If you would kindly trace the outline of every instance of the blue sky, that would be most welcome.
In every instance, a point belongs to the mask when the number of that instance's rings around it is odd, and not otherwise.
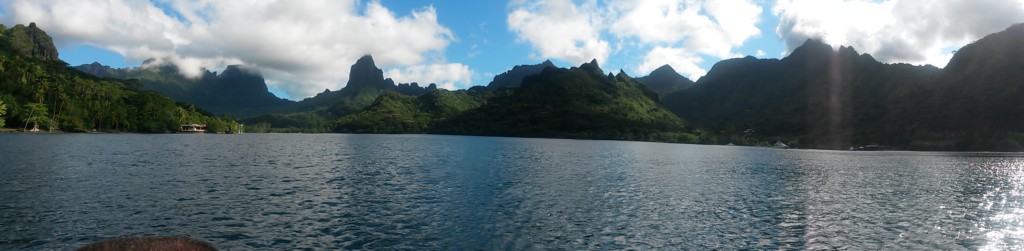
[[[57,40],[61,58],[73,66],[97,61],[115,67],[135,67],[147,57],[178,65],[188,75],[196,75],[201,68],[218,70],[229,64],[240,64],[263,73],[275,95],[298,100],[326,89],[337,90],[344,86],[349,67],[362,54],[372,54],[387,76],[402,82],[436,83],[450,89],[487,84],[494,75],[521,64],[535,64],[548,59],[565,68],[597,58],[606,71],[622,71],[639,77],[666,63],[695,81],[721,59],[752,55],[761,58],[779,58],[809,38],[823,39],[831,44],[852,46],[887,63],[931,64],[942,67],[956,49],[987,34],[1002,30],[1014,23],[1024,22],[1024,0],[980,1],[959,0],[939,1],[915,0],[604,0],[482,1],[428,0],[334,1],[330,0],[290,1],[87,0],[0,0],[0,20],[5,24],[35,22]]]
[[[547,58],[531,55],[531,44],[516,40],[516,36],[508,27],[506,21],[510,7],[506,1],[405,1],[386,0],[379,2],[397,15],[407,15],[415,10],[431,7],[436,9],[438,22],[452,31],[455,38],[443,52],[449,62],[457,62],[468,65],[473,70],[472,85],[486,85],[495,74],[500,74],[516,65],[527,64],[535,64],[548,59],[563,67],[577,66],[580,62],[572,62],[557,58]],[[81,44],[63,44],[60,49],[62,59],[72,65],[78,65],[96,62],[118,68],[138,66],[141,62],[128,60],[117,53],[94,46]],[[773,31],[778,22],[777,16],[771,14],[770,8],[765,8],[757,25],[763,32],[759,35],[752,38],[736,51],[745,55],[757,55],[758,49],[765,53],[763,57],[778,57],[783,49],[781,41]],[[627,47],[613,54],[604,62],[600,62],[605,71],[617,71],[621,69],[632,75],[641,75],[647,73],[633,70],[645,52],[637,48]],[[700,56],[704,59],[699,65],[704,69],[708,69],[720,59],[708,56]],[[170,14],[176,13],[168,5],[155,2],[155,6],[163,9]],[[287,93],[275,88],[273,92],[279,96],[291,98]],[[468,85],[464,84],[456,87],[464,88]]]

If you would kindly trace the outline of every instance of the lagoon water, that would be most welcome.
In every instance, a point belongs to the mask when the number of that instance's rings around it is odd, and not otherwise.
[[[277,134],[216,135],[60,134],[48,135],[0,134],[0,250],[45,249],[71,249],[100,239],[123,236],[184,235],[206,240],[223,249],[262,250],[307,249],[556,249],[579,250],[612,249],[834,249],[1004,249],[1024,246],[1024,154],[990,153],[868,152],[824,151],[628,142],[414,135]]]

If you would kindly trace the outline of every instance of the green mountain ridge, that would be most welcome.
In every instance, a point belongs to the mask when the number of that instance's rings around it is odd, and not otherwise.
[[[488,83],[487,88],[494,90],[498,90],[504,88],[518,88],[526,77],[537,74],[548,68],[557,68],[549,59],[539,64],[533,65],[518,65],[503,73],[496,75],[490,83]]]
[[[204,70],[197,78],[189,78],[182,75],[177,67],[169,63],[149,60],[143,66],[135,68],[116,69],[96,63],[73,67],[95,76],[120,79],[138,79],[141,84],[140,89],[154,90],[177,101],[191,103],[210,111],[220,114],[238,117],[248,117],[270,112],[286,112],[294,102],[279,98],[269,92],[264,80],[259,73],[238,65],[229,65],[220,73]]]
[[[467,110],[479,107],[486,103],[486,98],[490,95],[490,91],[483,88],[475,88],[468,90],[451,91],[440,89],[436,89],[418,96],[405,95],[390,91],[384,93],[377,98],[372,105],[357,113],[340,118],[335,124],[333,131],[347,133],[427,133],[436,131],[435,125],[452,118]]]
[[[18,25],[11,29],[0,28],[0,99],[6,108],[0,124],[27,130],[86,132],[137,132],[156,133],[177,132],[184,123],[205,123],[209,132],[237,132],[238,124],[230,119],[217,118],[193,106],[176,102],[155,92],[138,90],[139,82],[96,77],[68,67],[66,63],[59,60],[51,38],[33,24],[28,26]]]
[[[658,100],[657,93],[623,73],[604,75],[597,62],[593,61],[571,69],[547,68],[539,74],[526,77],[519,88],[509,95],[492,97],[484,106],[469,110],[439,124],[434,131],[439,133],[499,136],[634,140],[689,142],[694,140],[693,136],[684,132],[684,121],[667,110]]]
[[[719,144],[732,143],[752,145],[781,141],[800,148],[842,149],[869,144],[883,144],[902,149],[929,150],[1024,150],[1024,86],[1024,48],[1018,45],[1024,38],[1024,25],[1018,24],[968,45],[957,51],[946,68],[882,63],[849,47],[834,47],[812,39],[782,59],[737,58],[720,61],[705,76],[693,83],[666,65],[643,77],[635,79],[623,73],[605,75],[595,61],[567,69],[554,67],[549,60],[537,65],[520,65],[498,76],[486,87],[479,86],[459,91],[438,90],[435,85],[397,84],[385,77],[369,55],[353,64],[348,84],[339,91],[326,91],[300,102],[278,99],[268,92],[260,74],[234,65],[219,74],[208,72],[197,80],[184,78],[173,65],[143,69],[114,69],[96,64],[77,67],[99,76],[142,79],[138,81],[111,80],[130,88],[141,86],[184,99],[215,99],[219,106],[197,101],[223,115],[225,110],[261,108],[245,122],[273,128],[291,128],[296,131],[375,133],[430,133],[534,137],[642,140]],[[34,32],[32,25],[17,29],[21,38],[12,40],[12,28],[5,31],[8,42],[5,49],[35,58],[51,58],[46,42],[23,38],[49,38]],[[27,96],[31,91],[18,90],[18,95]],[[231,91],[239,97],[224,96]]]
[[[881,140],[878,130],[891,129],[886,123],[877,123],[893,117],[890,103],[898,101],[894,95],[906,92],[913,84],[935,73],[935,68],[904,65],[885,65],[848,47],[841,47],[835,50],[828,45],[812,39],[782,60],[746,58],[725,60],[718,63],[693,87],[667,95],[664,99],[667,106],[677,114],[690,120],[695,127],[736,135],[743,134],[750,128],[759,135],[792,139],[796,145],[815,148],[844,149],[856,144],[869,144]],[[854,139],[866,141],[854,143]]]
[[[229,65],[220,73],[204,70],[198,78],[186,78],[174,64],[150,59],[140,67],[117,69],[95,63],[76,66],[78,70],[97,76],[121,79],[139,79],[142,84],[141,88],[159,92],[179,101],[191,103],[216,113],[244,118],[256,117],[271,114],[280,114],[310,112],[332,113],[338,115],[354,113],[369,105],[375,97],[385,90],[390,90],[405,94],[416,95],[437,88],[432,84],[426,87],[420,87],[417,83],[401,84],[395,85],[392,80],[383,78],[382,71],[375,66],[371,57],[367,56],[360,59],[353,67],[347,87],[337,91],[328,90],[313,97],[296,102],[280,98],[270,93],[264,79],[260,73],[240,65]]]
[[[688,142],[696,141],[696,136],[682,132],[684,123],[658,102],[658,93],[623,73],[616,75],[605,75],[596,61],[568,69],[550,66],[548,61],[539,65],[515,67],[504,76],[524,76],[519,84],[479,86],[464,90],[454,91],[436,90],[417,96],[412,96],[389,92],[378,97],[374,103],[361,112],[338,119],[334,127],[334,132],[357,133],[430,133],[499,136],[634,140]],[[538,68],[542,70],[535,74],[528,74]]]
[[[58,52],[50,36],[45,33],[44,31],[37,27],[35,23],[31,23],[27,26],[19,24],[9,29],[6,26],[0,25],[0,32],[4,32],[7,42],[11,48],[22,55],[41,58],[49,60],[59,60]]]
[[[857,145],[882,144],[907,149],[934,150],[1019,150],[1020,138],[1016,132],[1024,130],[1020,117],[1024,114],[1021,87],[1024,57],[1019,57],[1024,49],[1015,42],[1024,40],[1024,26],[1016,25],[1005,31],[991,35],[965,47],[956,53],[946,69],[902,64],[883,64],[866,54],[860,54],[850,47],[834,48],[817,40],[809,40],[783,60],[746,58],[725,60],[718,63],[693,87],[667,95],[664,102],[678,115],[686,118],[696,127],[722,133],[722,144],[752,130],[756,137],[785,139],[800,147],[831,149],[846,149]]]
[[[666,94],[682,90],[693,86],[695,83],[689,79],[679,74],[669,65],[665,65],[658,68],[651,72],[648,76],[636,78],[637,81],[646,85],[661,94]]]

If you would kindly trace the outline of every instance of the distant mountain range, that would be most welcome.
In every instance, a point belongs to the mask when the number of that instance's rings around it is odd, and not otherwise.
[[[96,63],[81,65],[74,68],[96,76],[121,79],[139,79],[142,84],[141,88],[156,91],[178,101],[194,104],[202,108],[216,113],[240,117],[256,115],[266,112],[283,112],[294,102],[279,98],[269,92],[263,78],[257,73],[237,65],[230,65],[220,73],[204,70],[198,78],[188,78],[181,74],[176,66],[169,63],[158,63],[154,60],[148,60],[141,67],[135,68],[116,69]]]
[[[399,84],[387,79],[369,56],[360,59],[352,67],[348,84],[339,91],[328,91],[299,102],[278,99],[266,91],[266,86],[259,74],[233,65],[220,74],[209,72],[197,80],[182,78],[173,67],[147,67],[132,69],[113,69],[95,64],[75,67],[98,76],[141,79],[142,86],[221,114],[248,118],[249,123],[268,123],[271,127],[314,128],[318,131],[395,133],[428,133],[649,140],[719,144],[761,145],[777,141],[804,148],[842,149],[869,144],[882,144],[903,149],[954,150],[1021,150],[1024,143],[1024,87],[1024,49],[1018,43],[1024,40],[1024,25],[1015,25],[1004,31],[988,36],[959,50],[945,69],[904,64],[884,64],[849,47],[834,48],[817,40],[809,40],[782,59],[758,59],[751,57],[724,60],[714,65],[707,75],[694,82],[682,76],[669,66],[660,67],[647,76],[634,79],[623,73],[605,75],[595,62],[568,69],[558,68],[549,61],[534,65],[520,65],[496,76],[487,86],[455,91],[438,90],[435,85]]]
[[[175,65],[168,63],[159,63],[155,60],[148,60],[140,67],[118,69],[96,63],[81,65],[73,68],[96,76],[120,79],[139,79],[142,84],[142,89],[154,90],[182,102],[191,103],[217,114],[245,118],[271,114],[319,111],[341,115],[352,113],[368,106],[381,91],[390,90],[409,95],[418,95],[437,88],[432,84],[426,87],[421,87],[416,83],[395,85],[391,79],[385,79],[381,70],[375,67],[372,57],[367,56],[360,59],[352,68],[352,73],[347,86],[338,91],[327,90],[313,97],[297,102],[279,98],[270,93],[263,77],[259,72],[236,65],[230,65],[220,74],[206,70],[197,78],[189,78],[184,76]]]

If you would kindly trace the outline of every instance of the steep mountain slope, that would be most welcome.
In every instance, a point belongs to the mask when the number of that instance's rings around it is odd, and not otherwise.
[[[496,75],[492,81],[486,86],[491,90],[497,90],[503,88],[518,88],[521,84],[524,78],[528,76],[537,74],[548,68],[557,68],[551,61],[547,60],[539,64],[533,65],[522,65],[514,66],[512,69],[501,74]]]
[[[1021,146],[1024,142],[1024,96],[1024,46],[1020,45],[1024,38],[1024,24],[1016,24],[1001,32],[989,35],[958,50],[940,75],[928,84],[908,95],[907,99],[919,103],[905,115],[916,122],[913,141],[914,146],[922,149],[993,150],[1024,150]]]
[[[212,132],[227,132],[237,130],[237,124],[233,120],[216,118],[186,104],[179,103],[151,91],[137,90],[138,82],[107,79],[102,79],[70,68],[56,57],[57,53],[46,33],[34,25],[18,25],[9,30],[0,29],[0,98],[9,110],[0,124],[27,130],[32,128],[44,130],[121,132],[178,132],[182,123],[204,123],[209,125],[208,130]]]
[[[432,84],[425,88],[409,85],[396,86],[392,79],[383,77],[383,71],[376,66],[372,57],[368,55],[361,58],[351,66],[349,79],[345,87],[338,91],[321,93],[314,97],[299,102],[300,110],[314,110],[321,107],[328,106],[327,112],[332,116],[339,117],[357,112],[371,105],[377,97],[386,91],[398,91],[407,95],[418,95],[436,89],[436,85]]]
[[[30,23],[27,27],[23,25],[19,24],[9,29],[0,24],[0,32],[4,33],[7,42],[12,49],[23,55],[42,58],[49,60],[59,60],[58,52],[53,42],[51,37],[47,35],[44,31],[37,27],[35,23]]]
[[[848,46],[836,49],[817,41],[809,41],[782,60],[761,60],[752,58],[732,59],[720,62],[693,87],[665,96],[667,106],[694,126],[733,135],[752,129],[756,135],[787,139],[802,147],[840,149],[867,144],[883,144],[912,149],[933,150],[1020,150],[1024,140],[1024,103],[1024,49],[1018,41],[1024,41],[1024,25],[1015,25],[1004,31],[990,35],[959,50],[945,69],[923,66],[879,63],[869,55],[861,55]]]
[[[74,68],[96,76],[123,79],[140,79],[143,89],[156,91],[178,101],[192,103],[211,112],[243,118],[250,118],[273,114],[306,113],[315,113],[329,117],[338,117],[356,112],[371,104],[375,98],[384,91],[389,90],[410,95],[418,95],[437,88],[434,84],[422,88],[416,83],[395,85],[392,80],[383,78],[383,71],[375,66],[372,57],[366,56],[357,61],[352,68],[347,86],[338,91],[327,90],[313,97],[297,102],[279,98],[270,93],[263,77],[259,72],[236,65],[230,65],[220,73],[205,71],[197,78],[189,78],[184,76],[175,65],[151,60],[144,63],[142,67],[134,68],[116,69],[96,63],[77,66]]]
[[[279,98],[269,92],[265,81],[259,72],[246,69],[242,66],[234,65],[227,66],[220,74],[204,70],[198,78],[188,78],[181,74],[176,66],[168,63],[159,63],[150,59],[142,67],[134,68],[116,69],[96,63],[78,66],[74,68],[96,76],[123,79],[139,79],[142,84],[141,88],[156,91],[178,101],[192,103],[204,109],[215,113],[239,117],[247,117],[272,112],[283,112],[289,110],[293,102]]]
[[[437,89],[436,84],[431,84],[426,87],[420,87],[418,83],[402,84],[395,85],[393,80],[384,78],[382,69],[377,68],[371,56],[367,55],[361,58],[351,67],[349,79],[345,87],[337,91],[326,90],[313,97],[292,104],[288,112],[280,112],[267,114],[243,120],[251,124],[264,123],[275,128],[291,128],[287,131],[322,132],[331,131],[333,121],[338,118],[359,112],[368,107],[381,95],[387,92],[394,92],[405,95],[420,95]]]
[[[696,84],[689,79],[679,74],[669,65],[665,65],[658,68],[651,72],[648,76],[636,78],[637,81],[646,85],[655,91],[661,94],[667,94],[688,88]]]
[[[487,105],[467,111],[451,119],[438,124],[434,129],[439,133],[508,136],[640,140],[684,141],[683,122],[659,103],[655,92],[622,73],[614,76],[603,74],[596,61],[569,69],[547,68],[542,72],[525,78],[521,86],[508,96],[497,96],[488,100]]]
[[[746,58],[725,60],[718,63],[694,87],[668,95],[664,101],[676,113],[690,120],[693,125],[715,131],[724,131],[728,134],[738,134],[752,128],[758,135],[784,137],[803,147],[845,149],[857,144],[888,143],[889,136],[900,130],[894,123],[899,120],[900,107],[895,106],[906,93],[938,73],[939,69],[928,66],[888,65],[880,63],[867,54],[858,54],[853,48],[841,47],[835,50],[830,46],[815,40],[809,40],[783,60]]]

